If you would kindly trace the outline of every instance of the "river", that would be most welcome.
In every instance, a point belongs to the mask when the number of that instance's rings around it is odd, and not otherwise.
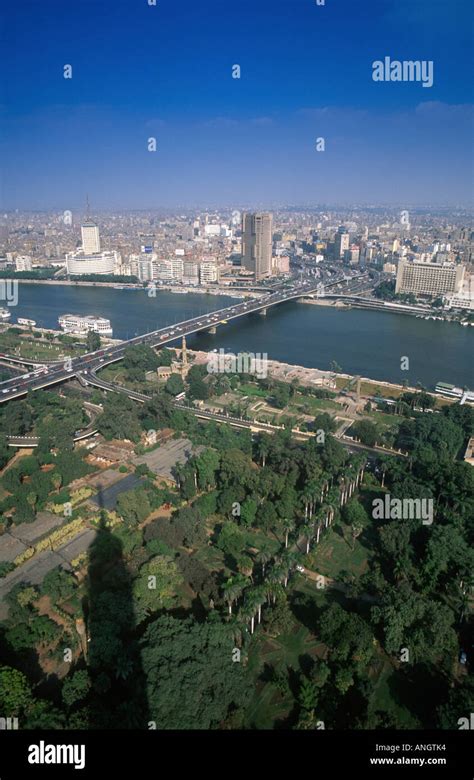
[[[411,387],[420,382],[431,390],[439,380],[474,389],[474,328],[446,322],[419,319],[411,316],[358,309],[344,310],[321,306],[289,302],[268,310],[267,317],[254,314],[218,328],[216,335],[198,334],[187,339],[189,348],[208,350],[222,347],[235,352],[267,353],[269,359],[327,370],[334,359],[344,372],[397,383],[406,379]],[[185,295],[162,291],[150,298],[145,290],[128,291],[102,287],[27,284],[19,284],[18,306],[10,308],[12,313],[11,324],[20,316],[36,320],[38,326],[58,329],[58,317],[63,314],[93,314],[110,318],[115,338],[127,338],[235,303],[232,297],[189,293]],[[409,370],[401,370],[401,360],[408,357]]]

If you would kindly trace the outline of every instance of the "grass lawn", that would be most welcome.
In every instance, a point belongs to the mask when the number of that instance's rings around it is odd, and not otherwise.
[[[407,729],[413,728],[417,728],[419,725],[409,710],[395,701],[391,689],[391,683],[395,675],[394,669],[386,658],[379,657],[374,665],[369,672],[369,676],[376,680],[375,687],[369,702],[368,711],[369,716],[378,711],[386,712],[393,715],[396,719],[397,724]]]
[[[382,425],[387,428],[398,428],[400,424],[405,418],[398,415],[387,414],[383,412],[374,411],[372,412],[365,413],[367,417],[371,419],[375,424]]]
[[[341,410],[341,405],[330,399],[321,399],[310,396],[303,396],[299,394],[288,404],[287,409],[291,411],[296,411],[301,413],[303,409],[307,409],[309,414],[313,414],[315,415],[322,411],[326,411]]]
[[[35,339],[30,341],[18,340],[14,342],[0,337],[0,346],[3,351],[7,353],[13,354],[17,348],[20,356],[24,358],[32,359],[53,361],[61,358],[65,355],[76,355],[83,354],[85,350],[72,350],[68,345],[51,345],[47,342],[42,342]]]
[[[375,382],[361,382],[361,395],[392,398],[396,399],[406,390],[402,387],[398,388],[393,386],[380,385]]]
[[[127,372],[123,365],[119,364],[120,365],[113,365],[107,366],[101,370],[101,376],[105,381],[109,381],[124,382],[126,378]]]
[[[287,717],[292,706],[292,698],[283,696],[274,684],[270,682],[264,683],[260,681],[257,683],[254,695],[246,713],[244,727],[262,730],[268,730],[274,727],[275,721],[282,720]]]
[[[87,350],[83,348],[72,347],[69,345],[52,345],[52,349],[49,349],[48,345],[35,340],[30,342],[22,342],[20,348],[20,353],[22,357],[33,359],[38,359],[53,360],[58,359],[64,355],[73,356],[77,356],[85,354]]]
[[[323,530],[319,545],[313,547],[307,559],[307,566],[311,569],[336,580],[340,579],[343,573],[350,573],[358,577],[366,571],[369,559],[372,554],[371,549],[373,541],[374,529],[368,526],[355,541],[354,549],[352,549],[352,540],[350,545],[342,536],[342,526],[336,526],[331,529]]]
[[[268,663],[276,669],[287,666],[298,672],[300,666],[300,660],[303,655],[317,655],[317,649],[321,650],[322,646],[312,635],[307,628],[301,625],[297,624],[297,628],[287,634],[282,634],[275,638],[267,639],[263,648],[261,648],[261,657],[264,663]]]
[[[259,550],[263,547],[268,547],[272,553],[276,553],[280,546],[280,544],[273,534],[267,536],[263,531],[252,529],[245,531],[245,542],[248,547],[253,547]]]
[[[241,384],[237,390],[238,393],[245,396],[252,396],[264,398],[268,395],[268,391],[264,390],[257,385],[251,384]]]
[[[249,655],[249,671],[255,674],[256,678],[255,693],[246,713],[245,724],[248,728],[269,729],[274,727],[276,722],[283,720],[289,715],[293,705],[293,697],[287,694],[283,695],[272,681],[265,681],[259,678],[266,665],[280,671],[288,668],[297,673],[300,669],[300,660],[302,656],[311,655],[316,655],[321,648],[307,628],[295,622],[294,630],[287,634],[283,634],[275,638],[268,637],[262,634],[257,636]]]

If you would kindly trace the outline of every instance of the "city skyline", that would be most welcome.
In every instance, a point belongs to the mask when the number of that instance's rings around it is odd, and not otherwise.
[[[448,13],[442,2],[387,0],[374,5],[327,0],[324,6],[302,0],[296,4],[260,2],[256,8],[247,0],[227,8],[212,0],[197,8],[190,1],[176,9],[165,3],[132,5],[122,1],[115,3],[112,15],[108,1],[71,7],[49,0],[39,8],[29,1],[19,9],[10,6],[5,15],[4,47],[7,77],[3,93],[4,125],[2,210],[78,208],[77,192],[88,193],[96,209],[145,209],[213,203],[231,206],[239,202],[262,210],[276,203],[387,203],[463,205],[472,203],[472,91],[470,84],[469,6],[466,0],[453,2]],[[426,90],[421,82],[379,83],[372,78],[373,63],[385,60],[433,62],[433,85]],[[41,28],[44,13],[54,14],[55,27]],[[38,57],[38,29],[44,45]],[[21,30],[22,47],[13,44]],[[251,12],[252,24],[244,24]]]

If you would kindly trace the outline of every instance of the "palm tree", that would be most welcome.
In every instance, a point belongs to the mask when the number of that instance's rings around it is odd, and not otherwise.
[[[261,606],[265,598],[264,593],[263,595],[254,588],[249,588],[246,592],[243,606],[241,612],[243,617],[250,622],[250,633],[253,634],[255,627],[255,615],[261,613]]]
[[[283,594],[283,589],[280,583],[276,577],[274,581],[269,580],[266,584],[266,591],[268,605],[269,603],[275,604],[276,600],[279,596]]]
[[[318,499],[321,492],[321,488],[320,484],[316,479],[312,479],[307,485],[306,488],[307,492],[310,497],[309,508],[309,518],[311,518],[314,512],[316,502]]]
[[[235,585],[230,578],[222,587],[222,592],[224,599],[227,603],[228,607],[228,613],[230,617],[232,614],[232,607],[236,597]]]
[[[361,480],[361,476],[365,467],[366,459],[362,456],[357,454],[351,457],[351,463],[352,469],[355,475],[355,487],[359,487]]]
[[[288,544],[289,534],[294,530],[295,524],[293,519],[289,518],[284,518],[282,521],[282,527],[284,531],[285,535],[285,549],[288,549]]]
[[[255,444],[256,452],[257,457],[260,459],[262,467],[265,467],[266,463],[266,459],[269,453],[270,449],[270,443],[266,434],[262,434],[257,437]]]
[[[293,550],[284,549],[279,559],[282,569],[287,572],[286,577],[285,576],[286,581],[284,585],[286,588],[288,578],[295,566],[297,557],[297,553]]]
[[[308,516],[309,508],[311,500],[311,496],[307,490],[306,487],[300,497],[302,503],[304,507],[304,512],[305,520]]]
[[[56,489],[56,492],[59,493],[59,490],[62,484],[62,475],[58,472],[54,472],[52,475],[51,480],[53,485]]]
[[[179,490],[180,489],[184,478],[184,474],[186,466],[184,464],[176,463],[173,469],[173,474],[177,482]]]
[[[306,521],[303,526],[303,532],[306,538],[306,555],[309,554],[310,546],[311,541],[314,535],[314,523],[312,522]]]
[[[343,507],[346,502],[346,483],[345,478],[341,476],[339,480],[340,496],[340,504],[339,502],[340,507]]]
[[[327,474],[323,474],[322,481],[322,487],[321,492],[320,503],[322,504],[325,496],[328,494],[330,485],[329,480],[329,478]]]
[[[255,560],[261,565],[262,570],[261,575],[263,580],[265,576],[265,567],[267,563],[271,560],[272,554],[269,548],[264,546],[260,550]]]
[[[286,562],[280,561],[272,570],[272,577],[276,583],[283,583],[283,587],[286,587],[288,585],[289,567]]]
[[[234,577],[230,577],[223,587],[224,598],[227,602],[230,616],[232,615],[232,609],[233,603],[237,601],[248,583],[248,579],[239,574]]]
[[[326,498],[326,502],[329,508],[330,512],[330,525],[333,521],[335,516],[336,509],[339,505],[340,500],[339,497],[339,491],[337,487],[332,487],[329,491]]]
[[[259,625],[261,622],[261,616],[262,606],[265,602],[266,598],[266,589],[264,585],[260,585],[253,589],[253,602],[256,606],[257,612],[257,621]]]
[[[245,622],[246,624],[250,624],[250,632],[252,635],[254,630],[255,616],[255,612],[254,607],[248,604],[244,604],[239,611],[239,618]]]

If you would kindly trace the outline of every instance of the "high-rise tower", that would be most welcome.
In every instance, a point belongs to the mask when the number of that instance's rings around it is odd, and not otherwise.
[[[81,225],[82,247],[84,254],[88,255],[100,253],[100,239],[98,226],[90,217],[89,200],[87,196],[87,209],[85,222]]]
[[[96,223],[91,220],[88,220],[81,225],[82,245],[83,251],[85,255],[97,254],[100,253],[100,242],[99,229]]]
[[[272,248],[272,214],[268,213],[244,213],[242,219],[242,264],[248,270],[254,273],[256,282],[271,275]]]

